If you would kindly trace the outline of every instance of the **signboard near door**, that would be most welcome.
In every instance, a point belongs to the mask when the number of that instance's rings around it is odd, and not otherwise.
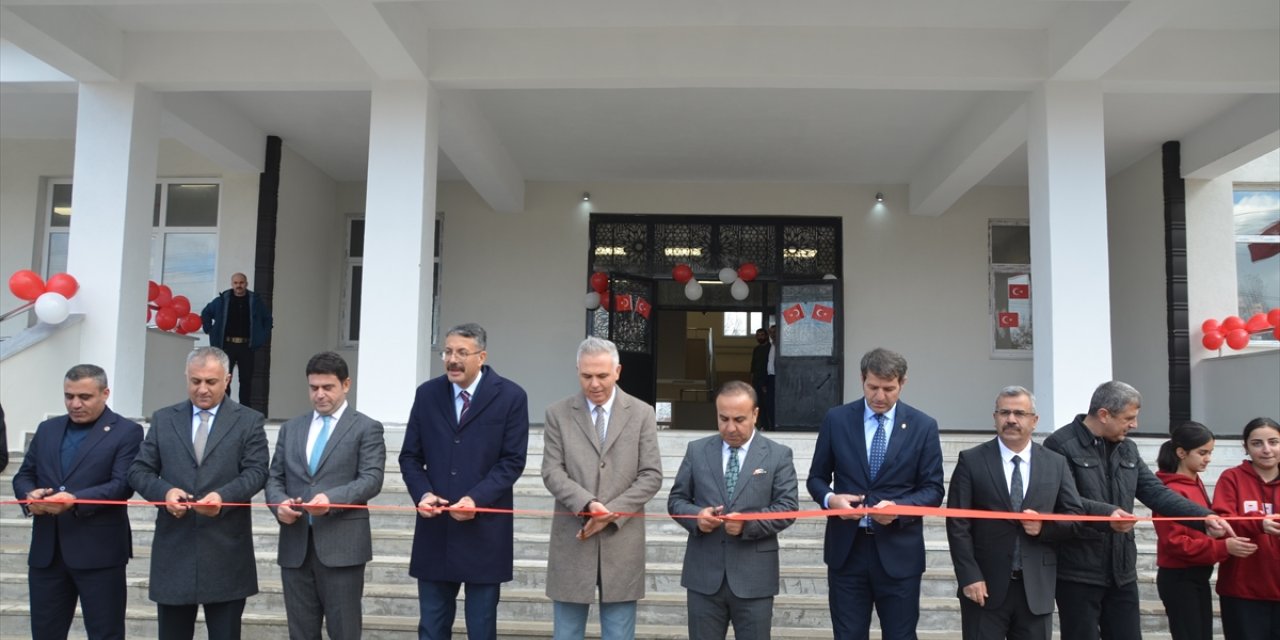
[[[808,282],[789,282],[781,284],[778,312],[778,351],[775,362],[776,374],[775,423],[780,430],[817,430],[829,409],[843,403],[843,373],[841,363],[843,351],[841,288],[838,280],[820,280]]]

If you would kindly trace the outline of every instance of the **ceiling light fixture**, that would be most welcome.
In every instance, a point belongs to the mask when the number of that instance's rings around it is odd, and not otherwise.
[[[589,192],[584,191],[581,198],[583,202],[589,202],[591,197]]]
[[[876,200],[878,203],[882,203],[884,201],[884,197],[882,192],[877,192],[876,195]]]

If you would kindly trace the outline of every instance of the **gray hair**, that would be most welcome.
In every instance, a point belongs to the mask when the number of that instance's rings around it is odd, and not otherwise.
[[[996,397],[997,409],[1000,398],[1005,398],[1028,397],[1031,403],[1031,409],[1033,413],[1036,411],[1036,402],[1034,394],[1029,390],[1024,387],[1016,385],[1012,385],[1002,388]]]
[[[1101,384],[1092,395],[1087,415],[1096,416],[1099,410],[1106,409],[1111,414],[1118,414],[1131,407],[1141,407],[1141,394],[1133,387],[1127,383],[1112,380]]]
[[[206,347],[199,347],[190,352],[187,357],[185,366],[188,370],[194,363],[203,363],[208,360],[215,359],[221,364],[225,372],[229,373],[231,369],[229,357],[224,351],[216,347],[208,346]]]
[[[98,384],[99,390],[108,388],[108,380],[105,370],[96,365],[90,364],[79,364],[69,369],[66,373],[64,379],[70,382],[75,382],[85,379],[92,379]]]
[[[616,345],[612,341],[594,336],[591,336],[584,339],[579,345],[577,349],[575,364],[580,362],[584,356],[604,354],[609,354],[615,367],[620,364],[619,354]]]
[[[485,330],[479,325],[475,323],[465,323],[453,327],[448,330],[446,334],[446,338],[454,335],[474,340],[479,350],[486,351],[487,337]]]
[[[860,367],[861,374],[864,379],[870,373],[887,380],[902,380],[907,374],[907,361],[903,356],[893,351],[882,348],[876,348],[866,353],[861,360]]]

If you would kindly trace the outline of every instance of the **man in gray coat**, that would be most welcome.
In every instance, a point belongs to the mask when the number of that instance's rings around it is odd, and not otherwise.
[[[645,595],[645,524],[642,518],[621,517],[620,513],[641,513],[661,486],[662,475],[654,408],[626,394],[616,385],[621,369],[616,345],[609,341],[590,336],[580,344],[577,354],[577,372],[582,391],[550,406],[546,412],[542,474],[546,487],[556,499],[556,511],[592,514],[588,517],[556,516],[552,522],[546,594],[554,601],[554,639],[583,639],[589,606],[599,593],[602,639],[607,640],[634,638],[636,602]]]
[[[263,415],[225,397],[230,380],[227,355],[213,346],[195,349],[187,358],[186,371],[189,400],[156,411],[139,452],[128,472],[129,482],[147,501],[165,503],[157,512],[151,559],[149,597],[157,603],[159,639],[192,639],[198,607],[203,604],[209,640],[238,639],[246,597],[258,593],[250,507],[222,507],[223,503],[247,503],[265,486],[269,456]]]
[[[365,564],[373,558],[368,509],[330,507],[330,505],[364,505],[382,490],[386,452],[382,424],[350,407],[346,397],[351,387],[348,363],[336,353],[325,352],[312,356],[305,369],[313,411],[290,420],[281,426],[266,486],[266,498],[281,525],[278,550],[290,639],[320,640],[323,625],[332,640],[357,639],[362,636],[362,602]]]
[[[756,394],[749,384],[732,380],[721,387],[715,400],[719,434],[690,442],[669,495],[668,511],[689,533],[681,580],[687,592],[689,637],[693,640],[724,640],[730,622],[737,640],[765,640],[770,639],[773,599],[779,590],[779,532],[791,525],[795,519],[736,520],[738,514],[795,511],[798,504],[797,478],[791,449],[756,433],[755,427],[759,412]]]

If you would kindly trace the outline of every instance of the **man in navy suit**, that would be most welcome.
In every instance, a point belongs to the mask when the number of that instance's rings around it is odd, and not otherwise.
[[[897,505],[937,507],[941,504],[944,492],[941,448],[936,420],[897,399],[906,381],[907,362],[901,355],[879,347],[865,354],[860,364],[864,398],[829,410],[821,427],[807,483],[812,498],[826,509],[845,509],[865,505],[876,509]],[[829,602],[835,638],[864,640],[869,637],[871,611],[874,604],[885,640],[915,639],[922,577],[926,565],[922,518],[886,515],[828,517],[824,546],[824,560],[828,566]]]
[[[84,363],[69,369],[64,380],[64,400],[68,414],[41,422],[13,481],[14,494],[21,499],[51,501],[23,506],[25,514],[34,517],[29,558],[29,584],[32,638],[38,639],[66,639],[79,598],[87,636],[92,639],[125,638],[126,566],[132,554],[131,531],[126,506],[75,504],[75,500],[126,500],[134,494],[127,480],[127,471],[137,453],[144,434],[141,426],[114,413],[105,405],[110,394],[104,369]]]
[[[506,514],[476,513],[475,508],[512,509],[513,487],[525,468],[529,426],[526,391],[486,365],[486,333],[478,324],[464,324],[448,330],[442,355],[446,374],[425,382],[417,389],[399,459],[402,475],[420,516],[416,524],[409,575],[417,579],[420,605],[419,639],[450,639],[458,591],[465,584],[465,614],[468,637],[472,640],[496,638],[500,584],[513,578],[513,517]]]

